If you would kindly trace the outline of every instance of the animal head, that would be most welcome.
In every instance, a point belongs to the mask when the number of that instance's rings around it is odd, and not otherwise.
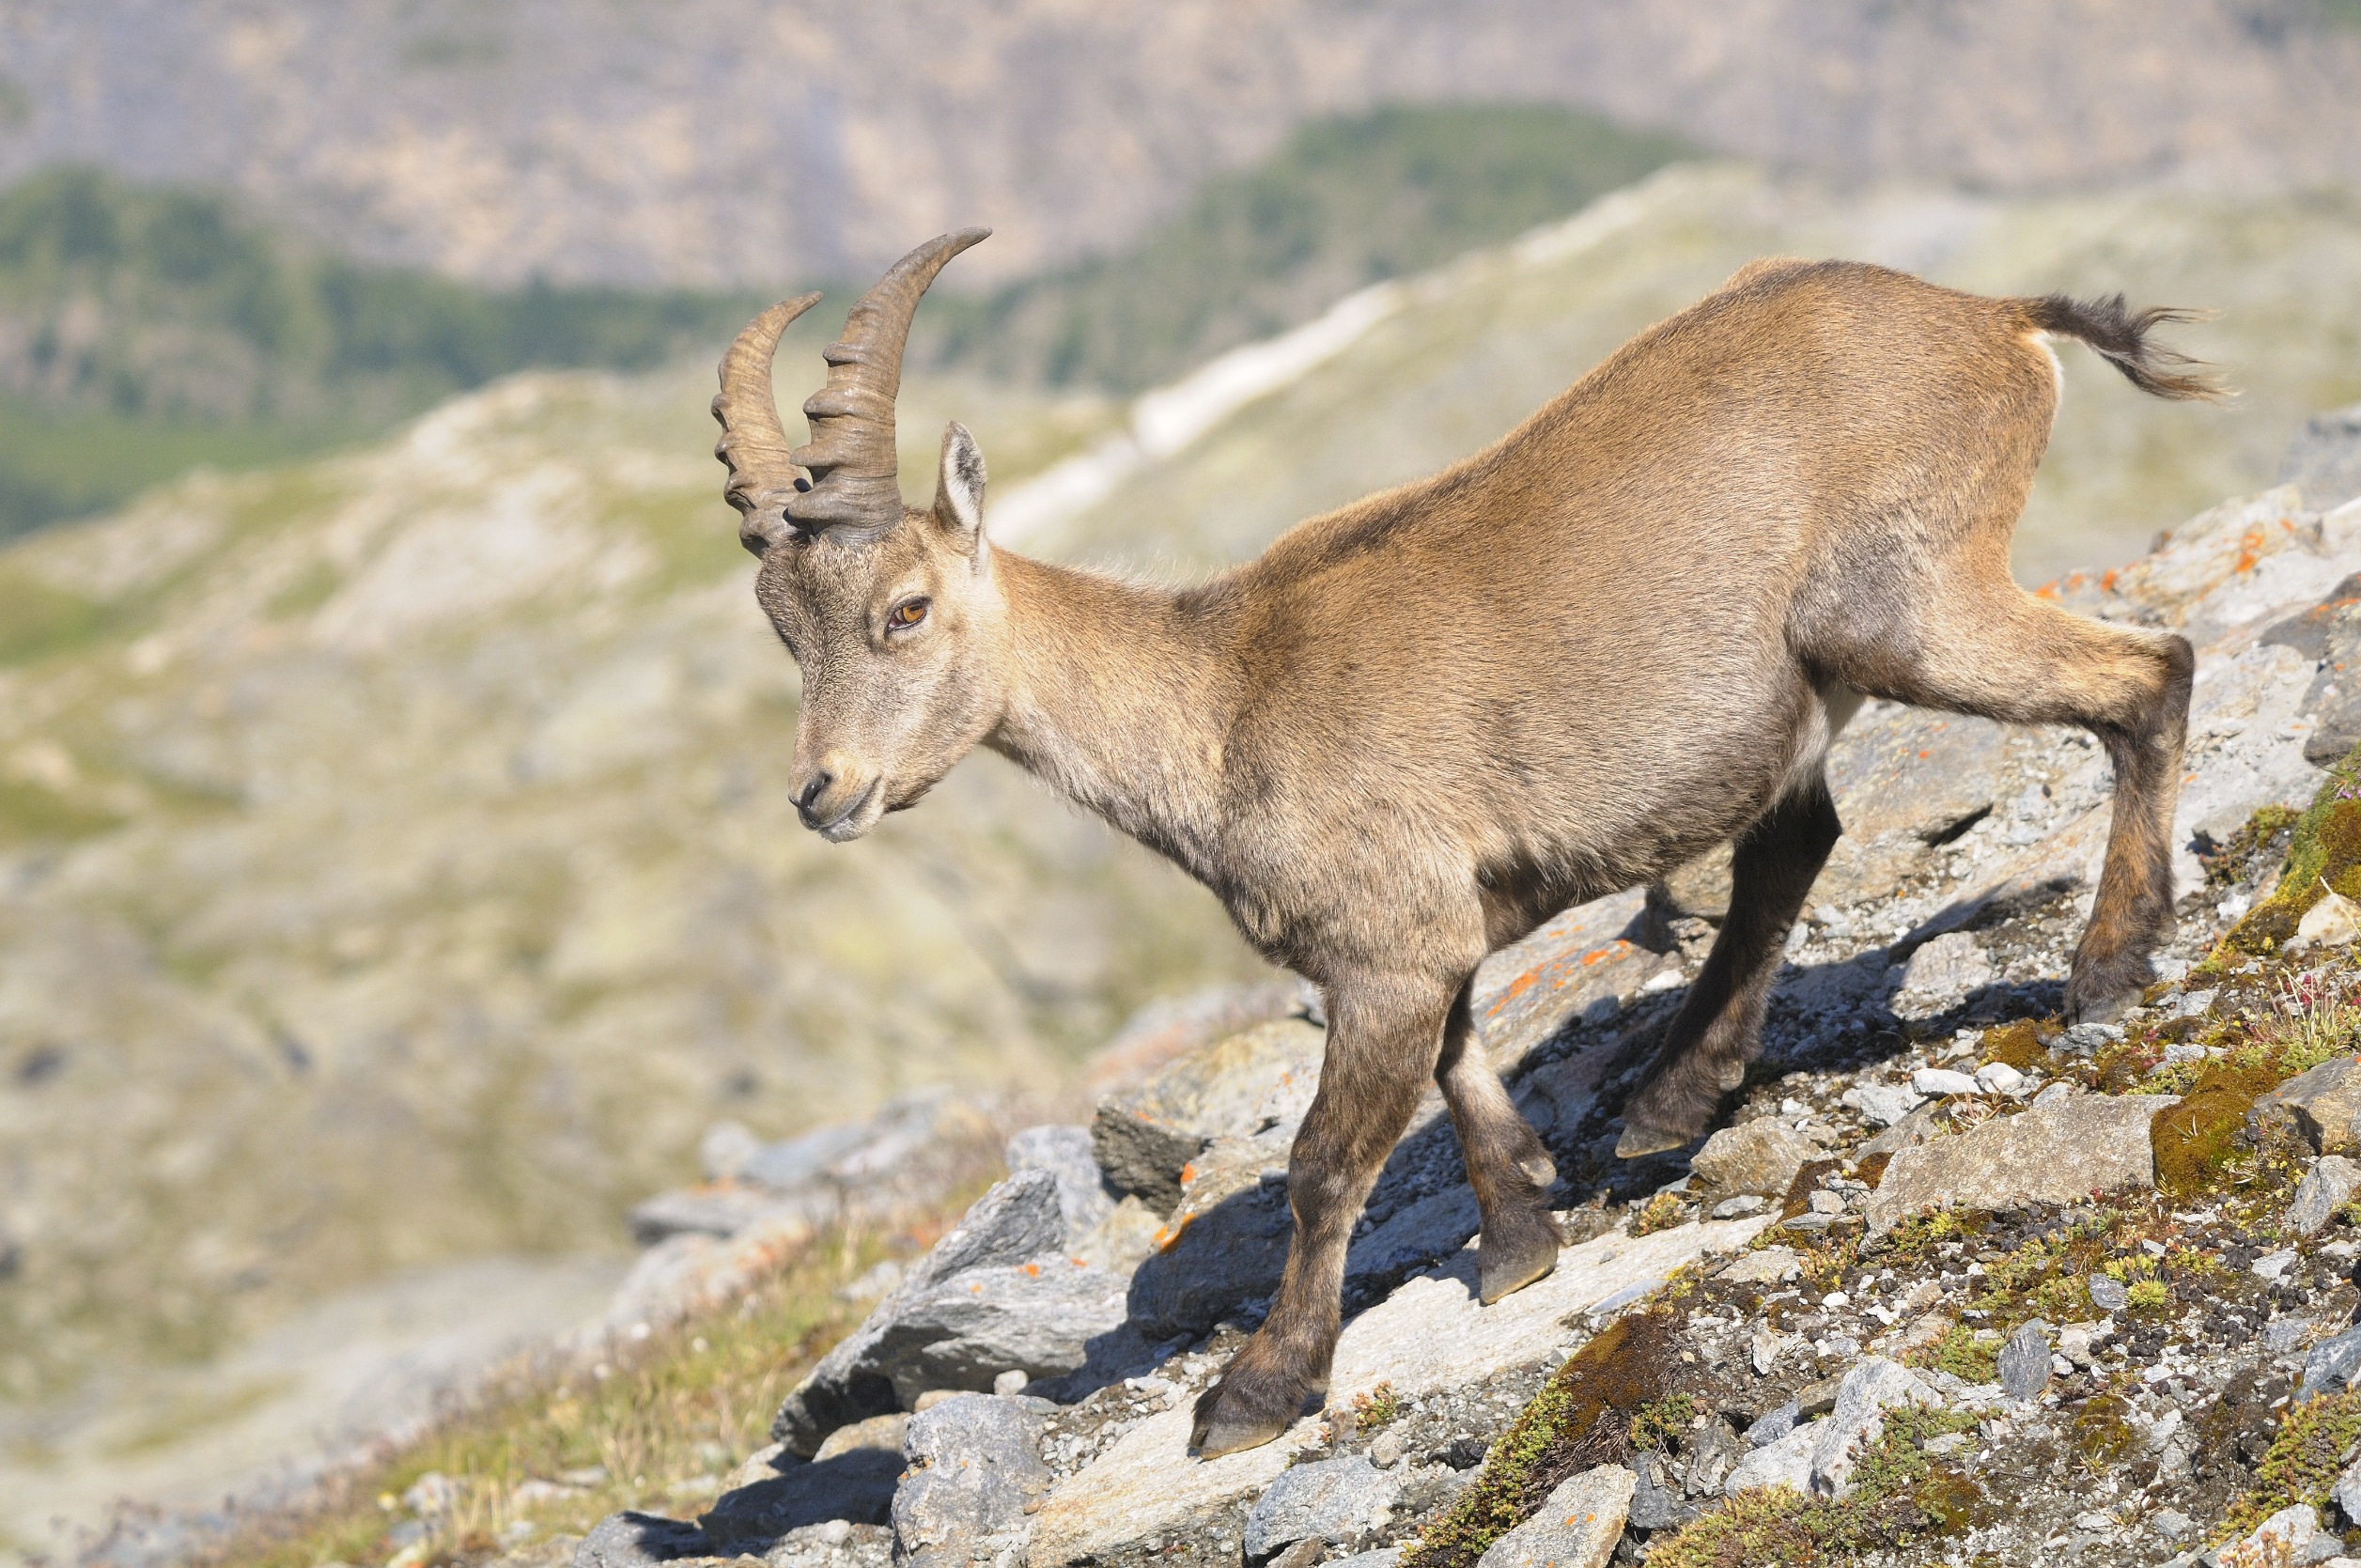
[[[730,471],[724,495],[741,515],[740,540],[761,559],[756,596],[801,672],[803,689],[790,784],[803,824],[836,843],[862,836],[887,811],[910,806],[997,723],[1005,690],[998,674],[1002,605],[981,524],[986,477],[981,449],[956,422],[944,430],[936,496],[926,509],[905,506],[896,483],[894,405],[908,329],[920,298],[944,264],[990,232],[977,227],[940,237],[907,255],[850,310],[843,334],[826,350],[827,384],[803,404],[813,440],[791,452],[772,396],[771,365],[783,330],[818,300],[816,293],[777,304],[747,326],[722,358],[713,412],[724,430],[715,452]]]

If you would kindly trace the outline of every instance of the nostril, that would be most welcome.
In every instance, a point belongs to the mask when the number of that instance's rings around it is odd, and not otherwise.
[[[833,782],[832,772],[823,770],[814,775],[797,798],[797,804],[800,810],[809,811],[813,805]]]

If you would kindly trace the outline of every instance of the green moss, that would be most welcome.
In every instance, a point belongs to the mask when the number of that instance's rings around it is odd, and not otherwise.
[[[2018,1019],[1986,1030],[1980,1041],[1981,1061],[1985,1063],[2003,1063],[2022,1072],[2043,1060],[2048,1054],[2041,1040],[2037,1025],[2030,1019]]]
[[[2271,894],[2257,904],[2221,941],[2216,954],[2261,955],[2275,951],[2293,936],[2302,917],[2329,887],[2347,897],[2361,897],[2361,745],[2336,765],[2290,831],[2286,867]]]
[[[2239,1138],[2257,1099],[2284,1079],[2268,1060],[2233,1061],[2205,1063],[2182,1101],[2159,1113],[2151,1124],[2158,1190],[2182,1200],[2223,1188],[2250,1152]]]
[[[2332,1396],[2320,1396],[2289,1407],[2257,1472],[2257,1486],[2229,1510],[2217,1539],[2228,1539],[2245,1533],[2278,1511],[2300,1503],[2322,1509],[2353,1448],[2361,1442],[2361,1393],[2350,1392]]]
[[[1612,1323],[1560,1368],[1490,1450],[1479,1477],[1426,1526],[1404,1553],[1404,1568],[1470,1568],[1491,1544],[1530,1515],[1551,1490],[1573,1473],[1625,1458],[1639,1413],[1664,1401],[1676,1357],[1675,1329],[1668,1313],[1653,1312]]]

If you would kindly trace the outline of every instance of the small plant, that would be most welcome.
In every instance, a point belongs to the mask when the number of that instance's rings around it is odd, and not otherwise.
[[[2162,1280],[2149,1279],[2133,1283],[2128,1290],[2129,1311],[2134,1316],[2160,1317],[2170,1308],[2172,1298],[2169,1287]]]
[[[1666,1192],[1654,1196],[1635,1214],[1631,1221],[1630,1234],[1635,1236],[1642,1236],[1677,1226],[1685,1222],[1688,1218],[1687,1208],[1678,1194]]]
[[[1999,1336],[1955,1325],[1925,1355],[1926,1363],[1942,1372],[1949,1373],[1966,1382],[1981,1384],[1996,1381],[1997,1374],[1997,1356],[2002,1342]]]
[[[1390,1382],[1380,1383],[1369,1391],[1354,1395],[1351,1401],[1357,1429],[1365,1432],[1376,1431],[1395,1421],[1403,1412],[1403,1404]]]
[[[1644,1405],[1635,1414],[1630,1437],[1631,1446],[1636,1450],[1670,1450],[1700,1412],[1697,1401],[1688,1393],[1678,1393]]]
[[[2257,1487],[2234,1505],[2224,1519],[2221,1540],[2245,1534],[2280,1510],[2300,1503],[2323,1508],[2350,1451],[2361,1440],[2361,1393],[2321,1396],[2289,1407],[2257,1473]]]

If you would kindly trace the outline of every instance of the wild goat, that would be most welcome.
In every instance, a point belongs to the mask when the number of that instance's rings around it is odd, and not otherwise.
[[[1431,1075],[1448,1101],[1481,1210],[1480,1290],[1487,1303],[1549,1272],[1561,1244],[1547,1203],[1555,1168],[1471,1038],[1470,980],[1482,960],[1561,908],[1650,881],[1723,841],[1735,841],[1732,912],[1623,1115],[1622,1156],[1670,1150],[1701,1135],[1754,1050],[1782,942],[1841,829],[1822,768],[1830,740],[1866,694],[2016,723],[2078,723],[2105,744],[2118,785],[2105,867],[2065,994],[2072,1014],[2105,1017],[2139,992],[2172,916],[2169,840],[2194,659],[2182,637],[2079,619],[2015,586],[2009,544],[2049,434],[2062,374],[2045,335],[2078,338],[2158,396],[2216,395],[2146,334],[2182,313],[2069,300],[1978,298],[1867,264],[1764,260],[1630,342],[1499,442],[1440,474],[1298,525],[1256,559],[1193,588],[1151,587],[1022,558],[986,542],[984,458],[965,427],[946,427],[931,508],[905,508],[896,483],[893,410],[909,319],[940,268],[989,231],[970,228],[913,250],[854,306],[806,411],[814,440],[791,452],[770,390],[779,335],[816,294],[760,315],[725,353],[714,411],[761,603],[803,675],[791,789],[804,825],[839,843],[913,803],[979,742],[1002,753],[1205,882],[1256,948],[1318,986],[1330,1021],[1320,1084],[1291,1154],[1292,1248],[1267,1321],[1197,1404],[1194,1445],[1208,1457],[1271,1440],[1327,1388],[1347,1240],[1370,1188]]]

